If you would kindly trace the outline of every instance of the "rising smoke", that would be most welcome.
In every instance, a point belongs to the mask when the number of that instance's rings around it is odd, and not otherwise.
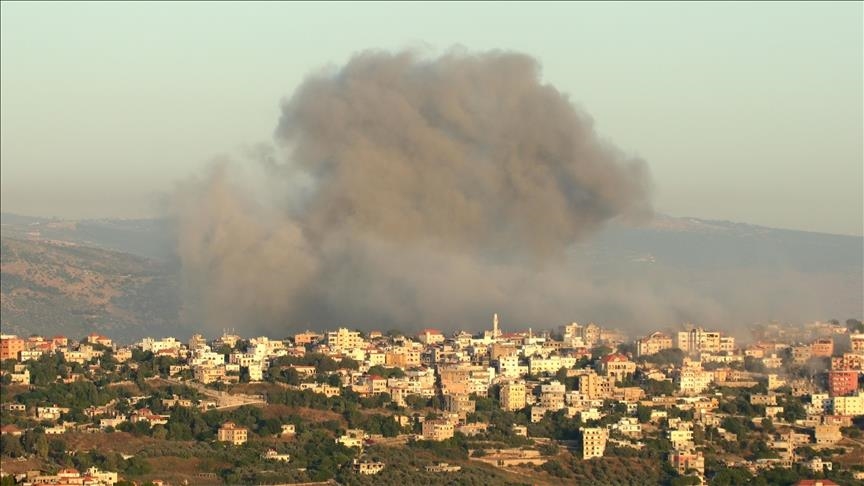
[[[222,161],[214,165],[202,178],[187,182],[177,191],[174,210],[187,299],[187,319],[216,329],[281,330],[342,325],[371,328],[479,327],[494,310],[522,323],[548,327],[573,319],[574,298],[603,298],[595,286],[578,273],[585,270],[574,256],[573,244],[614,219],[639,218],[651,214],[651,182],[645,162],[626,155],[597,136],[590,117],[576,108],[564,93],[541,81],[539,63],[529,56],[506,52],[469,53],[454,52],[432,59],[411,52],[391,53],[372,51],[357,54],[342,69],[309,77],[283,105],[273,152],[261,151],[248,163]]]

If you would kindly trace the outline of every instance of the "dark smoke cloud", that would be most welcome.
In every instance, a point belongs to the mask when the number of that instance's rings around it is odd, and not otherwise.
[[[538,62],[526,55],[494,52],[480,55],[452,54],[428,61],[410,53],[395,54],[368,52],[356,56],[336,75],[309,78],[283,107],[283,115],[276,133],[278,140],[292,148],[292,160],[317,181],[317,191],[309,202],[302,220],[313,237],[319,238],[337,229],[407,244],[430,240],[445,249],[512,256],[560,254],[565,247],[617,215],[650,212],[647,170],[643,161],[628,158],[598,138],[587,115],[576,110],[569,100],[552,86],[540,83]]]
[[[215,329],[286,330],[308,326],[415,327],[426,325],[474,327],[493,311],[506,312],[515,319],[549,326],[572,319],[573,295],[598,297],[596,288],[573,274],[580,266],[568,252],[572,244],[616,218],[637,218],[650,214],[650,179],[646,165],[597,137],[591,119],[552,86],[541,82],[538,62],[529,56],[505,52],[471,54],[456,51],[431,60],[411,52],[391,53],[372,51],[358,54],[338,71],[309,77],[285,103],[276,133],[277,149],[257,152],[255,164],[218,163],[201,179],[191,181],[177,191],[174,215],[179,227],[179,249],[189,301],[187,318]]]

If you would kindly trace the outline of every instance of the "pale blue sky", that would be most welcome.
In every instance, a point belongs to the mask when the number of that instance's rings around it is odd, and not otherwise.
[[[423,48],[434,54],[459,43],[471,50],[510,49],[532,54],[542,62],[544,79],[566,93],[594,117],[599,132],[625,150],[645,158],[655,175],[657,209],[671,214],[733,220],[771,226],[862,235],[862,103],[862,24],[862,3],[523,3],[184,3],[2,3],[2,205],[3,211],[75,217],[152,215],[154,196],[200,168],[208,159],[248,144],[269,140],[278,120],[280,99],[290,94],[306,74],[329,64],[341,64],[354,52],[367,48]]]

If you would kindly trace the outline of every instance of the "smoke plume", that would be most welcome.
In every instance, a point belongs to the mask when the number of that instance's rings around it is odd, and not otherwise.
[[[174,211],[187,298],[187,318],[215,329],[226,327],[265,331],[344,325],[355,327],[478,327],[494,310],[526,323],[551,326],[572,318],[572,296],[598,293],[576,273],[581,270],[572,245],[612,220],[636,218],[651,214],[651,184],[646,164],[599,138],[589,117],[553,86],[542,82],[538,62],[530,56],[506,52],[468,53],[455,51],[433,59],[410,52],[391,53],[371,51],[357,54],[341,69],[310,76],[283,105],[272,151],[262,150],[245,163],[224,161],[214,165],[202,178],[187,182],[177,191]]]

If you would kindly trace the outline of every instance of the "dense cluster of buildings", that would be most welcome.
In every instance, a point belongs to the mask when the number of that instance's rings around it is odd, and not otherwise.
[[[580,452],[584,460],[603,456],[607,445],[641,448],[645,422],[636,420],[637,409],[650,409],[647,426],[661,429],[673,447],[668,460],[678,472],[705,475],[705,458],[693,438],[694,427],[714,427],[723,435],[720,389],[760,390],[749,394],[750,403],[765,412],[752,420],[783,424],[784,406],[777,400],[784,388],[805,406],[806,415],[789,424],[791,431],[769,444],[779,458],[750,463],[747,467],[788,467],[799,460],[794,450],[802,444],[829,445],[842,441],[841,428],[851,425],[853,417],[864,415],[864,392],[860,386],[864,365],[864,335],[833,328],[809,341],[762,340],[740,347],[733,336],[692,326],[675,333],[654,332],[630,344],[622,333],[591,324],[570,323],[555,332],[503,332],[495,314],[491,329],[477,334],[458,332],[447,335],[436,329],[424,329],[415,336],[387,335],[375,331],[367,333],[343,328],[323,333],[307,331],[282,340],[258,337],[246,340],[231,331],[210,342],[199,334],[184,343],[172,337],[144,340],[129,346],[119,346],[103,335],[93,334],[77,343],[64,337],[0,337],[0,358],[17,362],[7,373],[11,383],[30,383],[28,362],[46,353],[61,353],[67,361],[95,367],[106,348],[119,363],[130,361],[135,350],[173,358],[169,376],[203,384],[263,381],[267,375],[292,369],[302,382],[295,388],[333,397],[349,389],[363,398],[387,394],[395,405],[406,406],[415,398],[435,400],[439,409],[436,418],[393,416],[403,426],[417,420],[420,440],[445,441],[458,432],[471,435],[490,426],[474,420],[478,397],[494,398],[503,411],[522,412],[535,424],[558,412],[582,420]],[[285,363],[282,357],[300,357],[314,352],[355,365],[330,372],[338,380],[315,381],[315,366]],[[142,408],[124,416],[114,413],[108,407],[90,412],[103,416],[101,428],[115,427],[123,421],[165,423],[167,417]],[[811,363],[813,359],[823,359],[829,367],[808,378],[787,376],[783,370],[786,365]],[[219,429],[217,439],[239,447],[248,441],[248,430],[227,422]],[[64,410],[46,405],[31,411],[40,419],[55,422],[57,434],[75,425],[60,422]],[[363,430],[349,430],[335,440],[344,446],[361,448],[369,437]],[[609,402],[630,414],[615,422],[597,425],[609,412]],[[358,461],[353,465],[360,474],[376,474],[384,464]],[[669,394],[646,394],[645,383],[668,383]],[[676,350],[683,359],[675,364],[651,358]],[[194,402],[177,397],[169,405],[212,407],[215,403]],[[692,413],[692,420],[673,419],[670,411]],[[403,370],[384,377],[374,372],[382,368]],[[503,453],[486,461],[517,461]],[[830,468],[832,463],[809,462],[809,467]],[[450,471],[453,465],[432,466],[434,471]],[[269,459],[288,461],[273,450]],[[522,453],[523,461],[545,461]],[[22,407],[12,402],[3,407]]]

